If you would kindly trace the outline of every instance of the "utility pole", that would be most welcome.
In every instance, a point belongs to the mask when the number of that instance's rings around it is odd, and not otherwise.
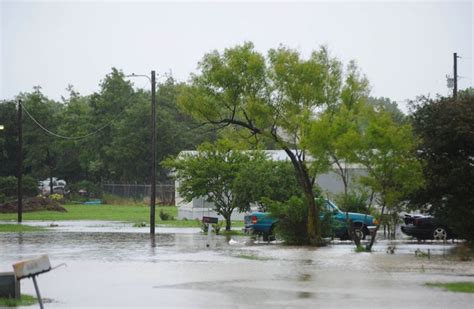
[[[154,69],[151,73],[151,118],[152,129],[151,140],[152,149],[151,170],[151,186],[150,209],[150,234],[153,235],[155,234],[155,213],[156,191],[156,92],[155,73]]]
[[[18,184],[17,188],[18,190],[18,204],[17,202],[18,208],[17,206],[18,214],[18,223],[22,222],[22,187],[22,132],[22,103],[20,99],[18,102],[18,172],[17,178]]]
[[[151,167],[150,176],[151,180],[150,201],[150,234],[153,235],[155,234],[155,214],[156,192],[156,81],[155,72],[153,69],[151,72],[151,78],[147,75],[140,75],[133,73],[131,75],[127,75],[127,77],[146,77],[151,84]]]
[[[454,67],[453,68],[454,73],[453,76],[454,81],[453,94],[453,98],[456,99],[457,97],[457,92],[458,86],[457,82],[458,78],[457,71],[457,57],[458,59],[457,53],[454,53],[453,56]]]

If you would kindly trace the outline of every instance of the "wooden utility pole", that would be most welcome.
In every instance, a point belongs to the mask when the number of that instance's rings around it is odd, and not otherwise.
[[[458,78],[457,71],[457,53],[454,53],[453,56],[453,61],[454,65],[453,70],[454,72],[453,77],[454,82],[453,93],[453,98],[456,99],[457,97],[458,84],[457,82]]]
[[[152,128],[151,141],[152,150],[151,148],[152,155],[151,162],[151,186],[150,209],[150,234],[153,235],[155,234],[155,213],[156,191],[156,91],[155,72],[154,69],[151,73],[151,125]]]
[[[17,182],[18,198],[17,204],[18,216],[18,223],[22,222],[22,186],[22,168],[23,170],[22,161],[23,157],[22,152],[22,103],[20,99],[18,102],[18,167],[17,174],[18,172],[17,178],[18,184]]]

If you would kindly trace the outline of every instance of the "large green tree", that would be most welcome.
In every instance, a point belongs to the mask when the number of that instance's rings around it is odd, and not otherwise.
[[[408,117],[399,109],[397,102],[393,101],[389,98],[385,97],[373,97],[369,96],[367,99],[367,103],[375,108],[379,110],[383,110],[387,112],[391,115],[393,121],[394,121],[398,124],[404,124],[408,121]]]
[[[139,90],[133,94],[133,103],[126,107],[121,116],[112,124],[113,132],[111,146],[106,150],[110,160],[109,167],[113,174],[109,178],[123,182],[146,182],[150,176],[149,170],[151,154],[150,145],[150,133],[151,129],[150,122],[150,92]],[[171,77],[157,86],[157,118],[156,139],[157,151],[156,158],[158,163],[171,155],[175,155],[184,150],[192,150],[199,144],[206,140],[213,140],[214,133],[204,131],[193,118],[181,111],[176,104],[176,98],[181,85]],[[169,179],[167,170],[159,165],[157,172],[158,180],[165,181]],[[134,164],[124,164],[124,162],[134,162]]]
[[[58,163],[57,176],[70,182],[76,182],[88,178],[87,160],[88,158],[85,154],[87,140],[87,136],[93,132],[98,123],[94,122],[92,115],[92,109],[89,104],[89,96],[82,96],[71,87],[68,87],[69,94],[68,98],[63,98],[64,107],[58,117],[61,121],[58,125],[58,133],[63,136],[72,138],[57,138],[61,152]]]
[[[289,162],[271,160],[265,152],[258,150],[243,150],[236,147],[234,142],[226,139],[220,139],[215,144],[205,143],[199,146],[197,153],[182,153],[175,158],[169,158],[162,164],[172,169],[179,184],[177,191],[188,201],[197,198],[203,198],[214,204],[216,212],[223,216],[226,221],[226,229],[229,230],[231,226],[231,215],[236,210],[241,212],[250,211],[252,205],[258,205],[264,209],[270,204],[277,202],[286,202],[293,196],[301,196],[301,192],[293,175],[294,170]]]
[[[412,121],[415,131],[421,139],[418,152],[419,158],[426,161],[423,170],[426,181],[426,186],[415,194],[412,200],[414,205],[428,210],[447,222],[459,236],[474,243],[474,91],[471,89],[460,92],[457,99],[442,97],[435,99],[421,98],[414,107]]]
[[[364,114],[367,97],[369,90],[368,80],[360,72],[353,61],[348,65],[346,81],[341,94],[341,99],[331,109],[327,109],[321,113],[317,119],[313,122],[309,133],[303,141],[311,154],[314,158],[313,164],[315,169],[324,170],[333,170],[340,178],[343,184],[343,190],[344,200],[347,199],[351,178],[349,165],[356,162],[356,158],[354,154],[354,149],[360,146],[356,144],[357,139],[353,138],[360,133],[363,126],[365,125]]]
[[[316,206],[313,188],[316,175],[309,170],[307,162],[307,151],[301,141],[308,134],[317,109],[331,108],[341,98],[343,73],[340,62],[330,57],[325,47],[313,52],[308,59],[304,59],[297,51],[284,47],[269,50],[267,58],[256,51],[252,43],[245,44],[227,49],[222,53],[215,51],[205,55],[199,65],[199,75],[193,75],[189,87],[185,88],[177,101],[187,111],[204,123],[210,124],[216,128],[232,126],[244,129],[255,136],[269,140],[278,148],[284,150],[293,166],[297,180],[309,206],[307,225],[308,240],[310,244],[320,244],[319,210]]]
[[[245,199],[249,195],[239,196],[239,191],[236,187],[239,178],[239,174],[244,167],[255,158],[255,154],[246,153],[234,148],[230,143],[221,140],[214,144],[209,143],[205,143],[201,145],[196,153],[183,153],[174,159],[169,159],[163,163],[165,166],[172,169],[179,184],[177,189],[182,197],[189,202],[195,198],[203,198],[207,201],[213,203],[215,211],[224,217],[226,222],[226,230],[231,230],[231,216],[235,209],[242,211],[247,210],[251,201]]]
[[[21,100],[24,112],[23,121],[23,141],[24,157],[23,164],[25,173],[30,173],[36,178],[44,179],[45,178],[52,178],[57,173],[57,169],[59,158],[62,155],[59,147],[58,140],[49,132],[57,132],[58,125],[60,121],[59,115],[62,111],[63,107],[60,103],[50,100],[41,92],[41,87],[34,87],[34,92],[20,94],[17,99]],[[53,190],[51,182],[51,192]]]
[[[261,211],[269,211],[269,205],[278,202],[285,203],[293,196],[301,197],[302,193],[294,175],[294,170],[290,162],[286,161],[274,161],[262,152],[258,151],[253,151],[252,160],[245,164],[239,172],[238,176],[234,185],[234,190],[237,194],[239,207],[245,211],[250,211],[250,203],[256,203]]]
[[[89,130],[92,131],[110,123],[111,125],[105,127],[97,133],[80,142],[83,148],[84,158],[82,162],[85,166],[89,177],[96,181],[110,180],[115,178],[115,170],[113,154],[116,149],[113,144],[114,138],[118,136],[119,132],[114,124],[124,117],[124,112],[139,100],[135,93],[130,81],[126,80],[123,72],[113,68],[111,73],[106,76],[100,85],[100,91],[90,96],[89,103],[91,110],[91,116],[93,123],[88,124]],[[130,127],[131,131],[137,128]]]
[[[422,164],[416,157],[416,150],[417,142],[410,124],[400,125],[396,123],[388,112],[381,110],[376,110],[370,107],[365,112],[367,119],[367,126],[357,135],[353,136],[359,146],[354,149],[354,153],[357,161],[366,167],[368,176],[361,176],[361,182],[377,194],[378,203],[381,207],[381,216],[383,217],[386,209],[390,210],[391,214],[397,215],[400,207],[412,192],[423,186]],[[372,238],[369,249],[372,247],[375,238]]]

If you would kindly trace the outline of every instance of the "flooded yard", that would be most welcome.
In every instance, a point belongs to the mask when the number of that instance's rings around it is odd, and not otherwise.
[[[289,307],[406,308],[470,308],[474,300],[474,294],[454,293],[424,286],[428,282],[474,281],[474,262],[457,262],[447,255],[453,245],[379,241],[373,253],[354,253],[354,246],[347,243],[337,243],[322,248],[290,247],[279,244],[253,243],[245,236],[213,236],[210,248],[206,248],[207,236],[200,234],[199,229],[157,228],[155,237],[150,237],[146,228],[133,228],[124,223],[87,222],[58,222],[58,227],[40,233],[0,233],[0,271],[11,271],[13,262],[47,253],[53,266],[63,263],[68,265],[38,276],[38,281],[42,296],[50,301],[45,308],[162,307],[206,308]],[[34,288],[31,279],[23,279],[21,292],[34,295]],[[414,256],[417,249],[426,252],[430,249],[431,258]],[[386,250],[388,245],[395,246],[395,254],[387,254]],[[35,225],[47,225],[43,221]]]

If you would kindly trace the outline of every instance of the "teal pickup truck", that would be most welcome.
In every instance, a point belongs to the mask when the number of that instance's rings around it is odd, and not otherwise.
[[[262,235],[265,241],[269,240],[273,234],[275,228],[279,221],[273,218],[269,214],[262,212],[252,212],[244,217],[245,226],[244,231],[249,234]],[[331,200],[325,200],[325,213],[329,213],[331,216],[331,226],[335,236],[342,239],[348,239],[349,237],[347,226],[347,221],[346,212],[341,211]],[[349,219],[354,223],[354,232],[358,235],[360,239],[364,239],[369,232],[368,227],[375,226],[376,222],[373,216],[359,213],[355,213],[349,212],[348,214]],[[320,214],[322,219],[324,214]]]

